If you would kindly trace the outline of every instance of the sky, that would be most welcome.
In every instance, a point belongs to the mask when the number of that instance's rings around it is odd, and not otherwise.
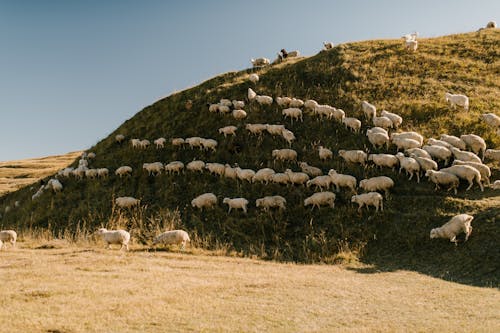
[[[422,38],[477,30],[491,20],[500,21],[500,1],[496,0],[377,0],[248,0],[135,0],[0,0],[0,161],[55,155],[90,148],[143,108],[172,93],[198,84],[218,74],[250,67],[250,59],[263,56],[273,60],[280,49],[299,50],[302,55],[314,55],[321,49],[323,40],[336,44],[353,41],[372,39],[397,38],[417,30]]]

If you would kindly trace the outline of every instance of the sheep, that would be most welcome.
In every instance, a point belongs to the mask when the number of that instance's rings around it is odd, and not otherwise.
[[[319,105],[317,101],[310,99],[309,99],[304,102],[304,108],[307,110],[311,110],[312,112],[315,108],[315,107]]]
[[[367,130],[367,134],[370,130],[371,133],[379,133],[383,134],[388,135],[388,131],[385,129],[380,127],[374,126],[376,127],[372,127],[368,129]]]
[[[426,151],[420,148],[412,148],[404,150],[406,151],[404,152],[410,156],[413,155],[415,155],[411,157],[416,157],[414,156],[418,157],[430,159],[432,159],[431,155]]]
[[[248,87],[247,96],[248,100],[250,101],[254,100],[257,96],[256,92],[253,89],[249,88]]]
[[[218,146],[218,142],[217,141],[213,139],[209,139],[201,138],[200,143],[203,150],[208,151],[210,150],[214,152],[216,151],[216,147]]]
[[[273,102],[273,98],[271,96],[261,95],[257,95],[255,98],[258,104],[263,105],[271,105]]]
[[[484,158],[495,161],[500,162],[500,149],[497,150],[493,149],[487,149],[484,154]]]
[[[313,166],[308,165],[307,162],[299,162],[299,166],[303,172],[309,175],[310,177],[314,177],[319,176],[323,174],[321,170],[321,169],[318,168]]]
[[[290,169],[286,169],[285,172],[289,177],[290,181],[291,184],[296,185],[302,185],[306,184],[309,180],[309,176],[305,173],[301,172],[294,172]]]
[[[204,193],[192,199],[191,203],[192,207],[195,207],[201,210],[203,210],[203,208],[214,208],[217,204],[217,197],[212,193]]]
[[[329,105],[316,105],[313,111],[313,114],[321,117],[326,116],[327,118],[334,112],[335,108]]]
[[[282,115],[286,116],[285,117],[285,119],[289,117],[289,119],[290,117],[293,125],[293,119],[302,121],[303,123],[302,110],[298,108],[289,108],[282,110]]]
[[[263,132],[267,129],[267,125],[265,124],[246,124],[245,127],[245,129],[249,131],[251,134],[256,135],[262,135]]]
[[[438,190],[440,187],[440,185],[447,186],[449,190],[453,189],[456,196],[457,192],[457,189],[459,185],[459,178],[455,175],[451,173],[440,171],[431,170],[427,170],[424,176],[428,177],[431,182],[435,184],[435,190]]]
[[[481,175],[481,180],[486,184],[484,185],[489,185],[490,183],[491,171],[489,167],[487,165],[473,161],[466,161],[458,159],[457,159],[453,161],[452,165],[468,165],[472,167],[473,167],[479,171]]]
[[[293,142],[296,138],[293,132],[287,129],[283,129],[282,132],[282,136],[289,145],[290,148]]]
[[[439,140],[433,138],[429,138],[427,141],[427,145],[430,145],[441,146],[451,150],[454,146],[448,142],[447,141]]]
[[[231,107],[232,105],[232,104],[231,100],[223,98],[221,100],[220,98],[219,105],[224,106]]]
[[[132,148],[139,148],[140,146],[141,140],[139,139],[133,138],[135,139],[131,139],[130,141]]]
[[[291,98],[290,103],[289,101],[289,106],[292,108],[300,108],[304,106],[304,101],[300,99],[295,98]]]
[[[490,186],[493,190],[500,190],[500,180],[497,180],[493,182]]]
[[[369,210],[369,206],[374,206],[376,209],[376,213],[377,211],[378,213],[379,207],[382,212],[383,210],[383,198],[381,194],[377,192],[370,192],[361,194],[357,195],[353,195],[351,198],[351,203],[356,203],[359,205],[358,210],[358,212],[361,212],[362,206],[366,206],[367,210]]]
[[[62,169],[58,171],[58,176],[62,177],[69,178],[72,173],[72,171],[75,169],[71,167],[67,167],[67,168]]]
[[[460,149],[453,147],[450,149],[453,154],[455,159],[464,161],[468,161],[475,162],[481,164],[482,162],[480,158],[475,154],[471,152],[458,150]]]
[[[227,135],[231,135],[235,136],[236,134],[237,127],[235,126],[226,126],[218,129],[219,134],[223,134],[226,139]]]
[[[0,231],[0,250],[2,247],[2,243],[9,242],[11,243],[12,247],[15,247],[17,238],[17,233],[13,230],[4,230]]]
[[[180,147],[185,144],[185,140],[182,138],[172,138],[171,141],[172,146],[176,147]]]
[[[391,133],[391,140],[398,139],[396,138],[405,139],[412,139],[418,141],[421,147],[423,144],[424,140],[423,136],[416,132],[410,131],[410,132]]]
[[[205,162],[200,160],[193,160],[186,165],[186,169],[190,171],[197,172],[203,172],[203,171],[205,168]]]
[[[236,109],[232,111],[232,115],[234,119],[239,120],[245,119],[247,116],[247,112],[241,109]]]
[[[94,179],[98,177],[98,174],[97,169],[89,169],[85,171],[85,177],[89,179]]]
[[[472,230],[471,222],[474,218],[473,216],[466,214],[460,214],[453,217],[446,223],[440,227],[432,229],[430,232],[430,239],[439,238],[446,238],[457,245],[456,236],[462,232],[466,233],[465,234],[465,241],[467,241],[471,234]]]
[[[270,61],[268,58],[260,57],[261,58],[253,59],[253,58],[250,60],[254,68],[255,67],[261,67],[265,66],[270,65]]]
[[[420,170],[424,172],[424,173],[428,171],[426,170],[438,170],[438,164],[433,160],[429,158],[421,157],[417,156],[414,154],[410,154],[410,157],[414,158],[418,163],[420,166]]]
[[[331,42],[325,42],[327,41],[323,42],[324,50],[329,50],[333,48],[334,46],[335,45]]]
[[[484,139],[477,135],[473,134],[465,134],[467,135],[462,135],[461,134],[460,139],[465,142],[468,148],[477,155],[480,155],[484,157],[484,153],[486,149],[486,144],[484,140]]]
[[[334,108],[328,115],[328,119],[331,119],[339,121],[341,124],[345,116],[345,112],[341,109]]]
[[[392,143],[397,147],[397,151],[404,150],[406,150],[414,148],[419,148],[423,145],[418,141],[413,139],[396,137],[392,139]]]
[[[144,139],[139,142],[139,148],[143,149],[147,149],[149,147],[150,143],[150,141],[146,139]]]
[[[440,140],[443,141],[450,143],[453,146],[461,150],[465,150],[466,149],[466,145],[464,141],[457,137],[452,135],[443,134],[440,136]]]
[[[190,137],[185,139],[185,143],[189,145],[191,149],[193,149],[197,147],[200,148],[202,147],[202,143],[201,142],[202,138],[200,137]]]
[[[277,106],[286,107],[290,106],[290,104],[292,100],[290,97],[276,97],[276,103],[279,105]]]
[[[106,168],[98,168],[97,171],[98,178],[99,178],[103,179],[108,177],[109,173],[109,170]]]
[[[283,58],[287,58],[298,57],[300,56],[300,52],[297,50],[292,51],[288,52],[284,49],[281,49],[281,53],[283,54]]]
[[[495,21],[489,21],[486,26],[487,29],[493,28],[497,28],[497,25]]]
[[[153,175],[156,176],[160,174],[164,168],[163,164],[160,162],[155,162],[151,163],[144,163],[143,165],[143,169],[147,171],[149,176]]]
[[[256,173],[254,170],[250,169],[241,169],[240,167],[236,167],[235,169],[236,173],[238,179],[242,181],[247,181],[250,183],[254,182],[253,181],[253,179]]]
[[[220,177],[224,176],[225,169],[225,165],[218,163],[213,163],[209,162],[205,164],[205,167],[211,174],[220,176]]]
[[[348,187],[351,191],[355,193],[356,192],[356,188],[357,180],[354,176],[342,174],[337,173],[337,171],[333,169],[330,169],[328,173],[332,181],[332,184],[334,184],[336,189],[336,192],[339,192],[341,186],[342,187]]]
[[[277,184],[287,185],[290,183],[290,179],[288,175],[284,173],[276,173],[271,176],[271,182]]]
[[[230,112],[231,111],[230,104],[228,105],[223,105],[219,104],[218,107],[218,112],[222,114],[226,114]]]
[[[465,111],[468,111],[469,107],[469,98],[466,96],[461,94],[457,94],[445,93],[445,99],[453,109],[457,109],[457,105],[464,108]]]
[[[109,231],[105,228],[100,228],[97,232],[98,235],[102,236],[103,239],[106,244],[106,249],[110,249],[110,244],[119,244],[121,245],[120,249],[121,251],[124,247],[128,252],[129,248],[128,244],[130,240],[130,233],[124,230],[118,229],[120,230],[109,230]]]
[[[259,80],[259,75],[255,73],[253,73],[249,75],[249,79],[252,83],[256,84]]]
[[[448,172],[453,174],[460,178],[468,181],[469,185],[466,191],[470,189],[473,184],[474,179],[480,187],[481,191],[485,191],[483,185],[481,181],[481,175],[479,171],[473,167],[468,165],[455,165],[447,168],[439,169],[443,172]]]
[[[45,187],[43,184],[37,191],[36,193],[32,195],[32,201],[33,201],[38,198],[43,194]]]
[[[369,154],[368,157],[368,161],[372,161],[376,166],[380,168],[385,167],[391,168],[394,171],[397,166],[399,165],[399,161],[397,157],[393,155],[389,154]]]
[[[244,105],[245,107],[245,102],[241,100],[234,100],[233,99],[232,104],[235,110],[236,109],[243,109]]]
[[[153,141],[154,145],[155,144],[157,149],[159,149],[164,148],[165,142],[166,144],[166,139],[162,137],[160,138],[159,138]]]
[[[379,148],[384,146],[384,144],[388,150],[390,143],[390,139],[388,135],[386,133],[374,132],[370,129],[368,129],[366,133],[366,137],[367,136],[369,141],[375,148]]]
[[[384,191],[385,193],[386,198],[387,198],[389,193],[389,189],[393,187],[394,185],[394,181],[390,178],[386,176],[376,176],[378,177],[367,178],[369,179],[364,179],[359,182],[359,187],[364,190],[369,192],[378,191]]]
[[[415,173],[417,178],[417,183],[421,182],[420,181],[420,165],[414,158],[410,157],[405,157],[404,154],[399,152],[396,155],[400,163],[400,166],[399,173],[401,173],[401,170],[404,169],[407,175],[410,175],[409,179],[410,181]]]
[[[364,151],[360,150],[339,150],[338,154],[341,157],[347,162],[350,163],[358,163],[364,166],[367,160],[367,155]]]
[[[366,101],[362,101],[362,110],[365,115],[365,117],[369,120],[376,116],[376,107],[368,102]]]
[[[170,174],[176,174],[174,173],[180,174],[181,172],[184,168],[184,163],[183,163],[179,161],[173,161],[165,165],[165,171]]]
[[[232,209],[242,209],[245,214],[247,213],[247,206],[249,202],[247,199],[243,198],[229,198],[227,197],[223,199],[223,204],[227,204],[229,208],[228,210],[228,214],[230,213]]]
[[[332,159],[333,157],[333,152],[329,149],[319,145],[318,150],[320,160],[325,161],[323,160]]]
[[[125,140],[125,136],[121,134],[117,134],[115,137],[115,142],[119,144],[120,144]]]
[[[129,176],[132,172],[132,168],[129,166],[122,166],[115,170],[115,175],[118,175],[121,179],[124,176]]]
[[[334,208],[335,202],[335,194],[332,192],[326,191],[324,192],[319,192],[315,193],[309,197],[307,197],[304,201],[304,206],[307,206],[312,205],[312,210],[314,210],[314,207],[318,207],[319,210],[321,205],[326,205],[332,208]]]
[[[361,122],[359,119],[352,117],[345,117],[342,121],[342,122],[346,127],[348,129],[354,132],[355,133],[359,133],[359,132],[361,128]]]
[[[170,230],[172,231],[167,231],[162,233],[154,238],[153,241],[153,245],[159,244],[160,243],[166,245],[170,245],[172,244],[177,245],[181,245],[181,250],[184,250],[187,242],[191,242],[189,236],[187,232],[183,230]]]
[[[224,169],[224,177],[230,179],[234,179],[234,180],[238,178],[237,172],[236,168],[231,167],[229,164],[225,164]]]
[[[267,196],[262,198],[256,199],[256,207],[258,208],[262,208],[266,211],[267,211],[272,208],[277,208],[281,211],[286,209],[286,200],[284,197],[277,195],[273,196]]]
[[[328,175],[321,175],[315,177],[307,182],[306,185],[309,189],[310,186],[315,186],[316,191],[319,188],[320,191],[323,191],[325,189],[329,189],[331,185],[332,181],[332,178]]]
[[[481,114],[481,118],[487,125],[492,127],[495,128],[499,128],[500,126],[500,117],[497,115],[493,113],[483,113],[485,114]]]
[[[221,105],[217,104],[211,104],[209,103],[207,104],[209,112],[211,113],[215,113],[219,112],[219,106]]]
[[[252,182],[264,182],[267,186],[268,182],[271,180],[272,174],[273,176],[276,172],[273,169],[269,168],[264,168],[258,170],[253,177]]]
[[[270,124],[266,124],[266,129],[268,133],[274,136],[281,136],[283,131],[285,128],[285,126],[284,125]]]
[[[379,116],[374,115],[372,118],[372,122],[374,126],[380,127],[386,129],[392,128],[393,127],[393,123],[391,119],[387,117],[383,116],[377,117]]]
[[[285,160],[296,161],[297,159],[297,153],[295,150],[291,149],[274,149],[276,150],[272,150],[272,157],[276,162],[276,160],[287,161]]]
[[[77,179],[83,179],[83,178],[85,175],[88,168],[84,166],[79,166],[79,167],[73,170],[72,173]]]
[[[448,149],[444,147],[440,146],[433,146],[425,145],[421,148],[429,153],[433,159],[436,159],[444,161],[444,164],[447,165],[449,161],[452,156],[452,152]]]
[[[417,50],[418,46],[418,41],[413,39],[406,39],[405,42],[405,46],[406,50],[408,50],[414,52]]]
[[[46,189],[52,189],[52,190],[54,193],[61,192],[63,188],[63,186],[60,182],[60,181],[54,178],[52,178],[47,182]]]
[[[385,110],[382,110],[380,114],[382,116],[389,118],[392,122],[393,128],[397,128],[401,125],[403,120],[402,117],[394,113],[389,112]]]
[[[96,155],[94,152],[89,152],[87,155],[87,159],[95,159]]]
[[[117,197],[115,200],[116,207],[117,206],[121,208],[131,208],[135,206],[139,206],[140,202],[140,200],[132,197]]]

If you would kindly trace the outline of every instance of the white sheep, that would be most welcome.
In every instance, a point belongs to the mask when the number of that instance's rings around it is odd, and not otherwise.
[[[109,173],[109,169],[105,168],[98,168],[97,171],[98,178],[104,179],[108,177]]]
[[[204,193],[192,199],[191,203],[192,207],[195,207],[201,210],[203,210],[203,208],[214,208],[217,204],[217,197],[212,193]]]
[[[143,149],[147,149],[149,147],[150,143],[150,141],[146,139],[142,139],[144,140],[140,140],[139,144],[139,148]]]
[[[334,46],[335,45],[331,42],[325,42],[327,41],[323,42],[324,50],[329,50],[333,48]]]
[[[374,133],[371,129],[367,129],[366,135],[370,143],[376,148],[380,148],[384,146],[384,144],[388,150],[390,143],[390,139],[387,133],[375,132]]]
[[[393,144],[397,147],[397,151],[403,150],[405,151],[409,149],[415,148],[419,148],[423,145],[418,141],[410,138],[404,138],[396,137],[391,140]]]
[[[368,192],[380,191],[384,191],[385,192],[385,196],[388,197],[389,191],[394,185],[394,181],[390,178],[386,176],[376,176],[378,177],[367,178],[369,179],[364,179],[359,182],[359,187],[364,190]]]
[[[448,187],[448,191],[453,189],[456,196],[459,183],[459,178],[455,175],[447,172],[431,170],[427,170],[425,174],[431,182],[435,184],[435,190],[438,190],[442,186]]]
[[[416,40],[410,39],[406,39],[405,42],[405,46],[406,50],[408,50],[414,52],[417,50],[418,46],[418,41]]]
[[[369,154],[368,157],[368,161],[372,161],[377,167],[381,168],[386,167],[390,168],[394,171],[397,166],[399,165],[399,161],[397,157],[393,155],[389,154]]]
[[[228,214],[230,213],[232,209],[241,209],[246,215],[247,211],[247,206],[249,202],[247,199],[243,198],[229,198],[227,197],[223,199],[223,204],[227,204],[229,208],[228,210]]]
[[[269,59],[264,57],[260,57],[260,58],[253,59],[253,58],[250,60],[254,68],[255,67],[261,67],[265,66],[270,65],[270,61]]]
[[[218,143],[216,140],[212,139],[201,138],[200,143],[203,150],[208,151],[210,150],[211,151],[215,152],[218,145]]]
[[[221,100],[220,98],[219,105],[230,107],[232,106],[232,103],[230,99],[222,98]]]
[[[252,182],[262,182],[266,184],[267,185],[271,180],[272,174],[273,176],[276,172],[273,169],[269,168],[258,169],[257,171],[253,177]]]
[[[460,149],[453,147],[450,149],[453,154],[455,159],[464,161],[468,161],[475,162],[481,164],[482,162],[480,158],[475,154],[471,152],[458,150]]]
[[[307,173],[310,177],[314,177],[319,176],[323,174],[321,170],[321,169],[318,168],[313,166],[308,165],[307,162],[299,162],[299,166],[303,172]]]
[[[321,176],[317,176],[310,180],[306,182],[307,187],[315,186],[315,189],[318,190],[322,191],[331,187],[332,182],[332,178],[328,175],[319,175]]]
[[[500,180],[497,180],[493,182],[490,186],[493,190],[500,190]]]
[[[229,164],[225,164],[224,175],[225,178],[236,180],[238,177],[236,168],[231,167]]]
[[[321,117],[321,119],[324,115],[327,119],[335,110],[336,109],[332,106],[328,105],[316,105],[313,111],[313,115],[317,115]]]
[[[132,139],[130,141],[132,148],[139,148],[140,146],[141,140],[136,138]]]
[[[286,120],[286,118],[291,118],[292,125],[294,119],[297,120],[303,121],[302,112],[302,110],[298,108],[289,108],[282,110],[282,115],[284,115]]]
[[[441,140],[449,143],[453,146],[461,150],[465,150],[466,148],[466,144],[464,141],[457,137],[452,135],[442,134],[440,137]]]
[[[345,117],[342,121],[342,122],[346,127],[346,128],[351,130],[355,133],[359,133],[359,132],[361,128],[361,122],[359,119],[352,117]]]
[[[153,241],[153,245],[159,244],[170,245],[181,245],[181,250],[184,250],[185,248],[186,243],[190,242],[190,240],[189,236],[187,232],[183,230],[170,230],[172,231],[167,231],[162,233],[154,238]]]
[[[342,123],[344,118],[345,118],[345,112],[341,109],[334,108],[332,112],[328,115],[328,119],[332,119],[337,121],[341,123]]]
[[[243,109],[244,105],[245,107],[245,102],[241,100],[234,100],[233,99],[232,104],[235,110],[236,109]]]
[[[404,169],[407,175],[410,175],[409,180],[411,180],[415,173],[417,178],[417,183],[421,182],[420,181],[420,165],[414,158],[410,157],[405,157],[404,154],[399,152],[395,156],[398,158],[400,166],[399,173],[401,173],[401,170]]]
[[[215,163],[209,162],[205,164],[205,167],[211,174],[220,176],[220,177],[224,176],[225,169],[225,165],[219,163]]]
[[[360,150],[339,150],[338,154],[341,157],[347,162],[350,163],[358,163],[364,166],[365,166],[367,159],[367,155],[364,151]]]
[[[182,138],[172,138],[171,141],[172,146],[176,147],[180,147],[184,145],[185,144],[185,140]]]
[[[287,185],[290,183],[290,180],[288,175],[284,173],[276,173],[271,176],[271,182],[276,184]]]
[[[170,174],[180,174],[181,172],[184,168],[184,163],[180,161],[173,161],[165,165],[165,171]]]
[[[113,244],[119,244],[121,245],[120,250],[124,248],[125,248],[128,252],[129,248],[128,244],[130,240],[130,233],[124,230],[118,229],[120,230],[108,230],[105,228],[100,228],[97,232],[98,235],[102,236],[103,239],[106,244],[106,249],[110,249],[110,245]]]
[[[388,131],[386,129],[379,127],[378,127],[374,126],[376,127],[372,127],[366,130],[368,131],[366,132],[370,131],[372,133],[379,133],[383,134],[388,135]]]
[[[494,21],[489,21],[486,26],[487,29],[493,28],[497,28],[497,23]]]
[[[222,114],[226,114],[230,112],[231,110],[230,105],[223,105],[219,104],[218,107],[218,112]]]
[[[54,178],[52,178],[47,182],[46,189],[51,189],[53,192],[58,193],[56,192],[61,192],[63,188],[63,186],[59,180]]]
[[[218,129],[219,134],[223,134],[225,138],[228,134],[229,135],[235,136],[236,134],[237,127],[235,126],[226,126]]]
[[[249,131],[252,135],[258,135],[258,136],[262,135],[263,132],[267,130],[267,125],[265,124],[246,124],[245,127],[245,129]]]
[[[385,116],[380,116],[380,117],[375,115],[375,116],[372,117],[372,122],[374,126],[380,127],[386,129],[392,128],[393,127],[393,123],[391,119]]]
[[[409,156],[414,155],[414,156],[423,158],[432,159],[432,156],[426,151],[420,148],[411,148],[405,150],[405,153],[409,155]]]
[[[219,112],[219,107],[220,105],[218,103],[212,104],[209,103],[207,104],[209,112],[211,113],[215,113]]]
[[[191,149],[198,148],[202,148],[202,142],[201,144],[202,138],[200,137],[190,137],[185,139],[185,143],[189,145]]]
[[[247,96],[248,100],[250,101],[254,100],[257,96],[256,92],[253,89],[249,88],[248,87]]]
[[[471,222],[474,218],[473,216],[466,214],[460,214],[453,217],[446,223],[440,227],[432,229],[430,232],[430,239],[439,238],[446,238],[455,243],[455,246],[457,243],[456,236],[464,231],[465,235],[465,241],[467,241],[471,234],[472,230]]]
[[[289,101],[289,106],[292,108],[300,108],[304,106],[304,101],[300,99],[296,98],[291,98],[290,103]]]
[[[369,120],[376,116],[376,107],[372,104],[366,101],[362,101],[362,110],[366,118]]]
[[[400,116],[394,113],[389,112],[385,110],[382,110],[380,114],[382,116],[389,118],[392,122],[393,126],[391,127],[396,128],[397,128],[402,124],[403,120],[404,119]]]
[[[436,159],[444,161],[444,164],[447,165],[449,161],[452,156],[452,152],[448,149],[444,147],[440,146],[433,146],[425,145],[421,148],[429,153],[433,159]]]
[[[232,115],[234,119],[239,120],[245,119],[247,116],[247,112],[241,109],[236,109],[232,111]]]
[[[304,206],[307,206],[312,205],[312,211],[316,206],[319,210],[321,205],[326,205],[332,208],[334,208],[335,202],[335,194],[332,192],[327,191],[323,192],[319,192],[315,193],[309,197],[307,197],[304,201]]]
[[[290,161],[296,161],[297,159],[297,152],[292,149],[288,149],[284,148],[286,149],[278,149],[272,150],[272,157],[276,162],[276,160],[285,161],[289,160]]]
[[[156,145],[157,150],[158,149],[164,148],[166,141],[166,139],[162,137],[160,138],[156,139],[152,142]]]
[[[121,134],[117,134],[115,137],[115,141],[119,144],[120,144],[125,140],[125,136]]]
[[[453,109],[457,109],[457,105],[464,108],[466,112],[469,108],[469,99],[467,96],[460,94],[455,94],[445,93],[445,99]]]
[[[200,160],[193,160],[186,165],[186,169],[190,171],[197,172],[203,172],[203,171],[205,168],[205,162]]]
[[[500,162],[500,149],[494,150],[496,149],[487,149],[484,154],[484,158],[495,161]]]
[[[154,162],[152,163],[143,163],[143,169],[147,171],[149,176],[153,175],[156,176],[160,174],[164,168],[163,163],[159,162]]]
[[[282,136],[289,145],[290,148],[293,142],[296,138],[293,132],[287,129],[283,129],[282,132]]]
[[[481,115],[481,119],[489,126],[493,127],[494,128],[499,128],[500,126],[500,117],[497,115],[493,113],[485,113]]]
[[[273,101],[273,99],[271,96],[263,95],[257,95],[255,98],[258,104],[263,105],[272,105]]]
[[[417,156],[414,154],[410,154],[410,157],[414,158],[418,163],[420,166],[420,170],[423,171],[424,175],[427,171],[428,170],[438,170],[438,164],[433,160],[429,158],[421,157]]]
[[[473,161],[465,161],[458,159],[457,159],[453,161],[452,165],[468,165],[472,167],[473,167],[479,171],[481,175],[481,179],[484,183],[486,185],[490,185],[491,170],[487,165]]]
[[[469,184],[468,188],[465,190],[469,190],[473,185],[474,180],[480,187],[481,191],[485,191],[483,185],[481,181],[481,175],[479,171],[473,167],[466,165],[455,165],[450,167],[441,169],[439,171],[452,173],[461,179],[467,180]]]
[[[330,169],[328,173],[332,181],[332,184],[334,184],[337,192],[339,192],[341,186],[342,187],[348,187],[351,191],[355,193],[356,192],[356,188],[357,180],[354,176],[343,174],[339,174],[336,170],[332,169]]]
[[[451,150],[451,148],[454,148],[454,146],[448,142],[446,141],[436,139],[432,138],[429,138],[427,141],[427,145],[430,145],[441,146]]]
[[[0,250],[2,247],[2,242],[10,242],[13,248],[15,246],[17,238],[17,233],[13,230],[3,230],[1,231],[0,232]]]
[[[132,172],[132,168],[129,166],[121,166],[115,170],[115,174],[119,176],[121,179],[124,176],[129,176]]]
[[[319,145],[318,150],[320,160],[325,160],[334,158],[333,157],[333,152],[329,149]]]
[[[285,128],[285,126],[284,125],[272,124],[266,124],[266,129],[268,133],[274,136],[281,136],[283,131]]]
[[[140,202],[140,200],[132,197],[117,197],[115,200],[116,207],[117,206],[121,208],[131,208],[135,206],[139,206]]]
[[[247,181],[250,183],[254,182],[253,181],[253,179],[256,173],[254,170],[250,169],[241,169],[240,167],[236,167],[235,169],[236,173],[238,179],[242,181]]]
[[[486,149],[486,144],[484,140],[484,139],[477,135],[473,134],[465,134],[467,135],[462,135],[461,134],[460,139],[465,142],[468,148],[477,155],[484,156],[484,153]]]
[[[369,206],[374,206],[376,209],[376,213],[377,211],[378,213],[379,207],[382,212],[383,210],[383,198],[381,194],[377,192],[370,192],[361,194],[357,195],[353,195],[351,198],[351,203],[356,203],[359,205],[358,210],[358,212],[361,212],[362,206],[366,206],[367,210],[369,210]]]
[[[286,208],[286,200],[284,197],[277,195],[273,196],[267,196],[262,198],[256,199],[256,207],[258,208],[262,208],[266,211],[267,211],[272,208],[277,208],[280,210],[285,210]]]
[[[409,132],[392,133],[390,137],[391,137],[391,140],[393,140],[397,138],[407,139],[411,139],[415,140],[419,142],[421,147],[423,145],[424,139],[422,135],[416,132],[412,131],[407,131]]]
[[[304,101],[304,108],[307,110],[313,111],[317,105],[319,105],[317,101],[311,99],[307,99],[309,100]]]
[[[251,82],[255,84],[256,83],[259,81],[259,75],[255,73],[253,73],[249,75],[249,79]]]
[[[94,179],[98,177],[98,174],[97,169],[89,169],[85,171],[85,177],[89,179]]]
[[[290,97],[276,97],[276,103],[281,107],[286,107],[290,106],[290,104],[292,100]]]
[[[86,172],[89,169],[85,166],[79,166],[79,167],[75,169],[71,172],[76,178],[81,179],[85,176]]]
[[[306,173],[302,172],[294,172],[290,169],[286,169],[285,172],[289,177],[290,181],[291,184],[300,185],[304,185],[309,181],[309,177]]]

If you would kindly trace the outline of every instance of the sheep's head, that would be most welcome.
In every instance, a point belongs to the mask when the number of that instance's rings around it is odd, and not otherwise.
[[[226,204],[230,201],[230,198],[226,197],[223,199],[223,203]]]
[[[357,202],[357,195],[353,195],[351,198],[351,203],[353,203]]]
[[[430,233],[430,239],[439,238],[439,228],[435,228],[431,230]]]
[[[101,228],[99,229],[95,232],[99,235],[105,234],[104,233],[108,230],[105,228]]]

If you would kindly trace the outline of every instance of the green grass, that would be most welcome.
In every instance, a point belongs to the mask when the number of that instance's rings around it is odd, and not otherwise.
[[[144,220],[153,219],[161,209],[178,210],[181,218],[176,225],[196,234],[207,249],[223,243],[244,254],[284,261],[333,263],[343,259],[338,255],[348,249],[364,261],[388,270],[404,268],[463,283],[499,286],[498,220],[500,215],[500,195],[488,189],[483,194],[476,189],[465,193],[463,184],[457,197],[445,192],[435,192],[427,181],[418,184],[388,170],[365,169],[344,164],[336,154],[332,161],[321,162],[313,148],[315,143],[328,147],[336,153],[340,149],[362,149],[374,153],[364,135],[354,135],[335,122],[319,121],[306,115],[303,123],[284,121],[277,105],[262,108],[250,103],[246,108],[249,115],[244,122],[208,113],[206,102],[216,102],[221,98],[244,99],[249,86],[261,94],[312,99],[344,109],[347,115],[361,118],[360,101],[368,100],[379,108],[398,113],[404,118],[403,129],[417,131],[428,137],[437,137],[442,133],[454,134],[475,133],[484,137],[489,147],[500,147],[500,138],[478,118],[481,113],[497,111],[500,106],[499,52],[500,30],[486,31],[420,40],[417,53],[406,53],[400,40],[378,40],[343,44],[314,56],[258,70],[261,79],[255,87],[246,79],[252,69],[224,74],[158,101],[139,112],[91,149],[98,155],[91,167],[106,167],[113,170],[122,165],[134,167],[133,177],[124,180],[113,176],[103,181],[64,181],[64,192],[56,195],[48,193],[31,203],[32,192],[27,188],[0,198],[0,207],[21,201],[22,207],[5,215],[0,226],[18,228],[46,228],[55,234],[63,230],[91,229],[117,220],[112,203],[114,197],[126,195],[141,198],[143,206],[141,213]],[[237,163],[242,167],[256,169],[268,167],[281,171],[289,167],[298,171],[296,164],[272,163],[271,150],[287,146],[283,141],[266,137],[262,140],[249,136],[243,128],[244,123],[283,123],[296,134],[297,139],[293,146],[301,159],[326,171],[331,168],[354,175],[358,179],[383,174],[394,178],[396,185],[382,213],[358,213],[346,192],[338,193],[334,210],[311,211],[303,208],[303,199],[312,194],[313,190],[296,187],[240,183],[204,174],[162,175],[153,179],[141,170],[143,162],[203,159],[208,162]],[[129,144],[117,145],[113,138],[119,132],[133,138],[183,137],[198,136],[218,139],[219,145],[216,153],[174,149],[171,145],[162,150],[151,148],[145,151],[132,150]],[[456,247],[445,240],[429,240],[429,230],[442,224],[457,213],[475,214],[473,234],[469,241]],[[256,198],[275,194],[283,195],[288,203],[286,212],[270,214],[259,211],[253,206]],[[203,192],[215,192],[221,201],[215,210],[200,213],[190,207],[190,200]],[[449,110],[442,96],[448,91],[470,96],[471,108],[469,112]],[[236,212],[228,216],[222,200],[225,196],[249,198],[251,205],[247,215]],[[236,138],[224,139],[216,130],[227,125],[240,125]],[[135,226],[133,213],[124,212],[122,227]],[[494,180],[500,177],[498,166],[492,166]],[[188,112],[184,106],[187,100],[192,100],[194,106]]]

